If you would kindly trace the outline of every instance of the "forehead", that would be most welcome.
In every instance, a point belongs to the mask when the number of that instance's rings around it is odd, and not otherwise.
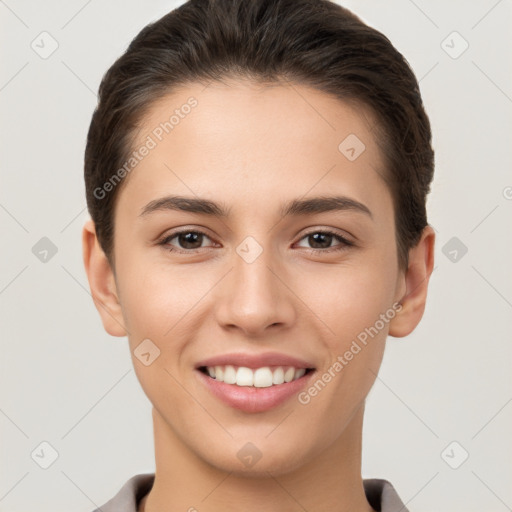
[[[375,116],[369,107],[352,99],[343,100],[311,87],[290,82],[262,84],[249,81],[232,79],[225,82],[212,82],[208,84],[190,83],[155,101],[139,124],[141,128],[137,142],[141,144],[148,133],[159,142],[182,142],[186,139],[200,141],[205,145],[213,141],[217,144],[222,138],[223,148],[236,145],[242,139],[247,143],[251,135],[256,143],[256,136],[273,143],[272,149],[282,148],[281,144],[285,139],[296,152],[301,146],[292,146],[305,140],[316,145],[322,140],[334,150],[339,151],[338,144],[346,135],[357,135],[365,146],[366,154],[376,162],[381,159],[374,142]]]
[[[343,101],[310,87],[292,83],[265,85],[240,80],[225,83],[213,82],[207,85],[196,83],[186,85],[161,98],[150,107],[141,122],[134,146],[135,150],[149,144],[151,148],[128,176],[127,198],[141,205],[168,190],[207,197],[222,198],[227,204],[244,198],[265,209],[272,198],[301,197],[310,191],[316,195],[328,193],[334,187],[343,188],[342,192],[365,202],[372,202],[383,190],[383,163],[375,138],[375,121],[370,109]]]

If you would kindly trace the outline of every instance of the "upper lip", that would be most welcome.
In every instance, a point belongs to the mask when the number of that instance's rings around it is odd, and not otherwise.
[[[214,356],[210,358],[202,360],[196,364],[196,368],[228,365],[248,367],[252,369],[269,366],[290,366],[298,369],[303,368],[307,369],[309,368],[314,369],[314,365],[310,362],[299,358],[276,352],[267,352],[259,354],[248,354],[240,353],[231,353]]]

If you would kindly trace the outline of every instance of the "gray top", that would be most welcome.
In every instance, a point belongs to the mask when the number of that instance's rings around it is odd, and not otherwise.
[[[113,498],[99,508],[92,512],[137,512],[137,507],[144,496],[151,490],[153,484],[155,473],[146,473],[144,474],[138,474],[130,478]],[[408,512],[408,511],[390,482],[385,479],[364,479],[363,484],[367,500],[376,512]]]

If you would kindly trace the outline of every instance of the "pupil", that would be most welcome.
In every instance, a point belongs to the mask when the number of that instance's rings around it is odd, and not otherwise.
[[[201,246],[200,242],[198,247],[194,246],[194,243],[198,244],[197,243],[198,238],[203,235],[199,233],[194,233],[190,232],[190,233],[181,234],[179,237],[180,245],[185,248],[197,248]]]
[[[310,240],[310,244],[315,248],[315,244],[318,244],[318,239],[321,238],[327,238],[328,242],[327,245],[320,243],[320,246],[325,248],[330,246],[332,235],[325,234],[321,233],[316,233],[312,235],[311,234],[309,238],[313,240],[312,244]]]

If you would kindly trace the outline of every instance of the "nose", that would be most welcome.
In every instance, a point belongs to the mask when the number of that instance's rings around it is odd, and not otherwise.
[[[287,281],[286,272],[272,255],[270,250],[265,250],[251,263],[236,253],[233,256],[231,270],[221,282],[216,291],[215,310],[218,323],[224,328],[233,330],[238,329],[247,337],[257,337],[265,334],[270,327],[284,329],[294,324],[296,316],[296,310],[290,285]]]

